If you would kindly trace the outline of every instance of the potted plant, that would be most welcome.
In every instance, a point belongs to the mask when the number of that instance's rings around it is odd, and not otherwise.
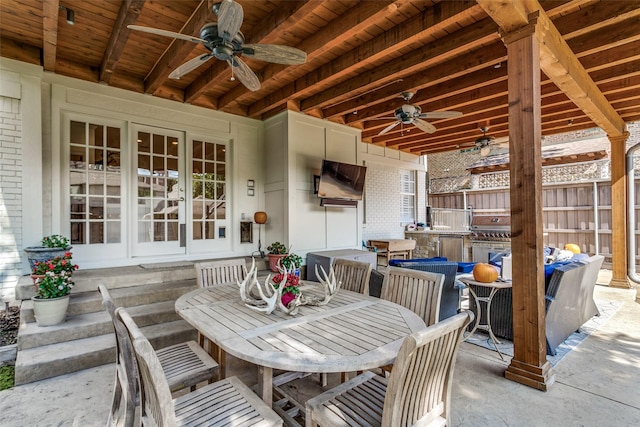
[[[300,272],[299,268],[302,266],[303,258],[298,255],[294,253],[290,253],[284,257],[280,261],[281,265],[289,271],[293,271],[296,276],[300,276]]]
[[[69,245],[69,239],[61,235],[54,234],[43,238],[40,246],[33,246],[24,248],[31,269],[33,270],[36,262],[44,262],[59,256],[63,256],[67,252],[71,250],[72,246]]]
[[[270,270],[274,272],[278,272],[278,262],[288,254],[288,250],[286,246],[279,242],[274,242],[267,247],[268,252],[269,264]]]
[[[32,297],[34,313],[38,326],[45,326],[54,325],[64,321],[69,302],[69,295],[74,283],[72,279],[73,272],[78,269],[77,265],[73,264],[71,257],[71,253],[68,252],[63,255],[43,262],[37,261],[32,271],[36,290],[36,296]]]

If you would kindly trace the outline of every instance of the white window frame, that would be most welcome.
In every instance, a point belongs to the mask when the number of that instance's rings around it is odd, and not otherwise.
[[[412,170],[404,170],[400,169],[400,217],[402,225],[413,224],[416,220],[417,204],[416,183],[416,173]]]

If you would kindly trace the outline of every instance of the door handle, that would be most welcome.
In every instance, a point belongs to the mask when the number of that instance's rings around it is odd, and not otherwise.
[[[179,198],[179,201],[184,202],[185,200],[185,199],[183,196]]]

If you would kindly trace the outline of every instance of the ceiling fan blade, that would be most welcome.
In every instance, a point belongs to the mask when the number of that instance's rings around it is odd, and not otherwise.
[[[243,9],[241,5],[232,0],[223,0],[217,9],[218,21],[218,33],[219,37],[226,41],[230,41],[234,39],[240,28],[243,22]]]
[[[237,57],[234,56],[228,60],[229,65],[231,66],[232,72],[248,89],[252,91],[256,91],[260,89],[261,85],[259,80],[256,75],[244,61]]]
[[[170,73],[169,78],[174,79],[179,79],[183,76],[189,73],[213,57],[213,55],[209,54],[204,54],[196,57],[184,63],[178,67]]]
[[[432,133],[436,132],[436,129],[434,125],[423,120],[417,118],[412,120],[412,123],[416,126],[423,131],[427,133]]]
[[[242,54],[252,58],[266,62],[290,65],[305,64],[307,56],[306,53],[299,49],[293,47],[270,44],[246,44],[242,46]]]
[[[397,121],[388,126],[378,133],[378,135],[382,135],[385,134],[401,123],[400,121]]]
[[[433,111],[435,112],[431,112],[421,113],[419,117],[420,118],[427,118],[432,119],[449,118],[458,117],[463,115],[463,113],[455,111]]]
[[[206,45],[206,41],[200,38],[187,35],[165,30],[135,25],[128,25],[127,28],[133,30],[145,32],[157,35],[179,39],[188,41],[196,43],[200,43]]]

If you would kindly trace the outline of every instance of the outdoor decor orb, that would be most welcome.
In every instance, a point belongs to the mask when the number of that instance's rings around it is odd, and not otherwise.
[[[267,216],[266,212],[258,211],[260,212],[255,212],[254,217],[254,222],[258,224],[265,224],[267,221]]]
[[[494,282],[498,277],[498,270],[493,266],[489,264],[483,263],[479,263],[474,266],[472,273],[475,280],[479,282],[488,283]]]
[[[577,244],[571,243],[564,245],[564,250],[567,250],[572,252],[575,254],[579,254],[581,253],[581,249],[580,248]]]

